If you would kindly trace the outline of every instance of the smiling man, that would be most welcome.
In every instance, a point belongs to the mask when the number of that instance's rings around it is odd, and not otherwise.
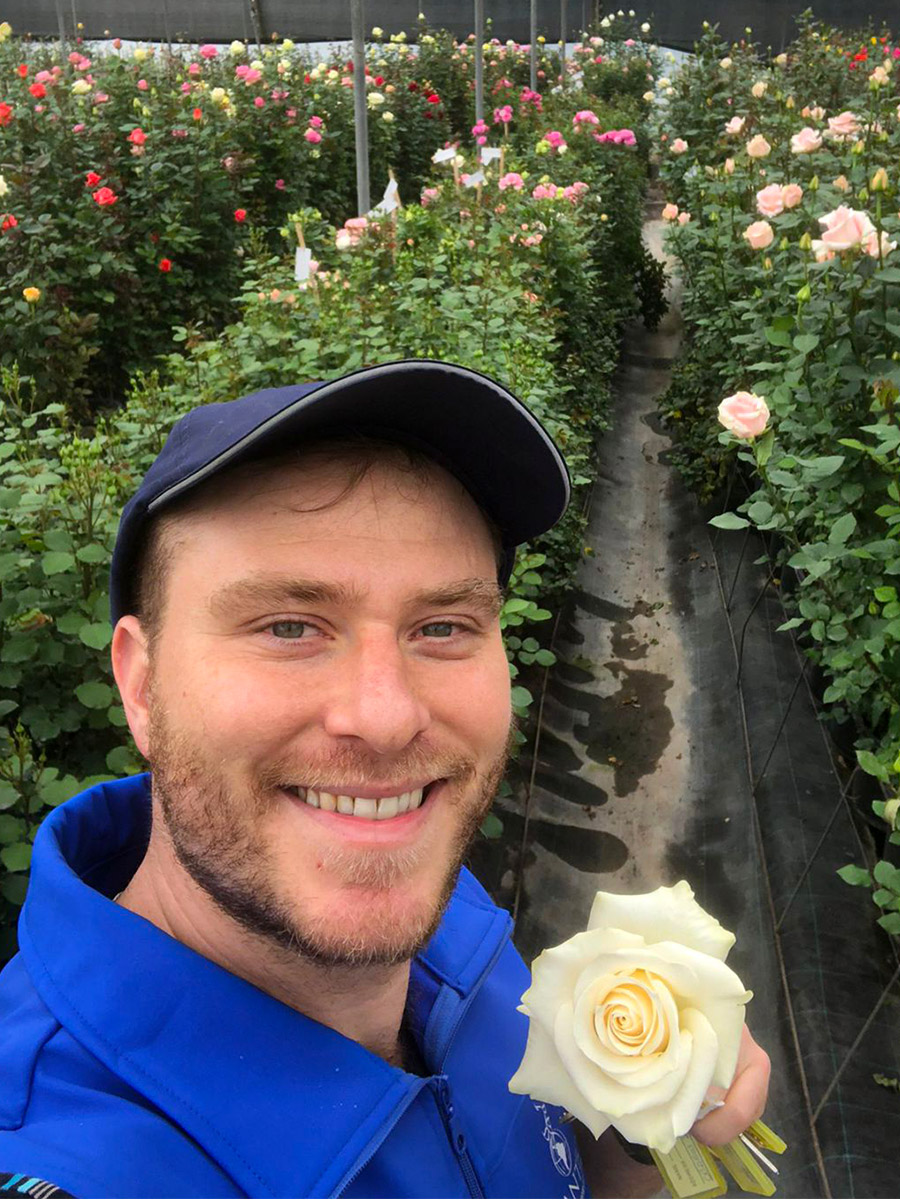
[[[528,1022],[515,1010],[529,977],[509,938],[511,923],[461,865],[503,775],[512,729],[509,677],[498,617],[516,546],[555,524],[569,500],[568,476],[557,449],[527,408],[489,378],[447,364],[413,361],[366,369],[331,383],[276,389],[193,411],[180,421],[122,517],[112,564],[113,667],[135,742],[150,764],[151,774],[93,788],[58,808],[40,829],[20,932],[21,952],[0,977],[0,1163],[6,1188],[33,1196],[577,1196],[585,1194],[585,1171],[563,1113],[507,1091],[524,1047]],[[593,1195],[650,1194],[660,1187],[655,1170],[631,1161],[611,1138],[580,1137]],[[762,1111],[768,1065],[748,1034],[739,1073],[709,1140],[727,1141]]]

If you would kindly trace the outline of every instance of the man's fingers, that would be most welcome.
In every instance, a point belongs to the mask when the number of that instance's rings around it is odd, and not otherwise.
[[[761,1116],[765,1108],[771,1067],[769,1055],[751,1039],[740,1069],[726,1096],[724,1105],[694,1124],[690,1132],[697,1140],[709,1145],[722,1145],[736,1138]]]

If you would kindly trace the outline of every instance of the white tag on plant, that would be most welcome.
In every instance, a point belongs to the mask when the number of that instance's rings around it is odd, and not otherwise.
[[[432,157],[432,161],[437,164],[447,162],[453,159],[456,155],[457,151],[456,147],[448,147],[437,150]]]
[[[387,215],[395,209],[400,207],[399,192],[399,188],[395,179],[391,179],[386,188],[382,200],[371,211],[370,215]]]
[[[483,146],[481,149],[480,154],[481,163],[486,166],[492,161],[501,159],[502,152],[500,148]]]
[[[478,171],[465,177],[464,182],[465,187],[470,188],[486,182],[486,178],[483,171],[480,168]]]
[[[310,275],[310,267],[312,259],[312,249],[304,247],[297,247],[295,253],[295,280],[298,282],[303,282],[308,280]]]

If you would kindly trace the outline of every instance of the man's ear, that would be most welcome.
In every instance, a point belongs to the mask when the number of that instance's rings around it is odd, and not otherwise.
[[[113,673],[121,696],[129,727],[139,750],[144,757],[148,757],[149,743],[149,686],[150,664],[146,636],[137,617],[128,614],[120,619],[115,629],[112,642],[111,651]]]

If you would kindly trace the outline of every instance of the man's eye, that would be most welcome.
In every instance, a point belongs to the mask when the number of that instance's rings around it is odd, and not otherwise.
[[[296,640],[302,638],[304,631],[311,627],[307,623],[297,620],[281,620],[275,622],[269,627],[273,636],[280,639],[291,640]]]
[[[422,627],[422,633],[426,636],[441,638],[451,637],[458,627],[455,622],[431,622]]]

